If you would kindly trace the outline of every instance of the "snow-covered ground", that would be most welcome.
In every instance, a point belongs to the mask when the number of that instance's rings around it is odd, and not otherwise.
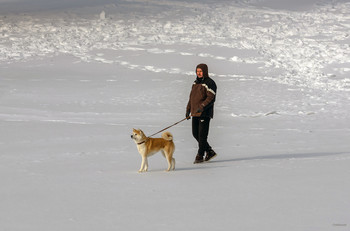
[[[121,0],[97,4],[88,3],[54,7],[42,5],[39,11],[24,11],[22,5],[5,0],[0,0],[0,196],[0,229],[9,231],[128,230],[184,230],[309,231],[350,230],[350,122],[350,3],[346,1],[303,1],[251,0],[239,1]],[[192,165],[197,148],[191,133],[190,120],[169,129],[175,137],[176,171],[165,173],[166,161],[159,153],[149,159],[149,173],[137,174],[141,160],[134,143],[130,138],[132,128],[140,128],[149,135],[184,118],[188,96],[194,77],[194,67],[201,62],[208,63],[210,74],[218,86],[215,116],[211,123],[209,141],[219,156],[210,163]],[[31,0],[38,4],[41,0]]]

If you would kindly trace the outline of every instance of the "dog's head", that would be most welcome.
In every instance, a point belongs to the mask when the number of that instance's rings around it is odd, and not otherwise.
[[[133,135],[132,133],[131,138],[136,142],[134,143],[139,143],[145,140],[146,138],[146,137],[142,130],[138,129],[133,129]]]

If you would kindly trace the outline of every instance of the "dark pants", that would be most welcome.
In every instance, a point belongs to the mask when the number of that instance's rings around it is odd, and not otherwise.
[[[204,156],[205,151],[207,151],[211,150],[211,147],[207,141],[208,135],[209,133],[210,117],[201,118],[199,117],[192,117],[192,131],[193,137],[197,140],[199,147],[198,151],[198,155],[203,156]]]

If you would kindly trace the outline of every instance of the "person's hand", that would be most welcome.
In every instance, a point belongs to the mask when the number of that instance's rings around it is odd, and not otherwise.
[[[190,118],[190,111],[186,111],[186,119],[189,120]]]

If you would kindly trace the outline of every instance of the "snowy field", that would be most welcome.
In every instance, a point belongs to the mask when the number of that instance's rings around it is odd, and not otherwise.
[[[350,3],[346,1],[328,1],[246,0],[238,1],[122,0],[93,2],[80,0],[73,6],[62,0],[62,5],[42,5],[40,0],[33,0],[30,10],[16,1],[0,0],[0,231],[59,231],[166,230],[309,231],[350,231],[350,225],[350,13]],[[209,141],[219,156],[209,163],[193,165],[197,147],[191,135],[191,121],[185,121],[169,130],[174,136],[176,168],[175,172],[165,172],[166,162],[160,153],[149,159],[149,172],[139,174],[141,158],[130,136],[133,128],[140,128],[149,135],[183,119],[196,65],[201,62],[208,63],[210,75],[219,86]]]

